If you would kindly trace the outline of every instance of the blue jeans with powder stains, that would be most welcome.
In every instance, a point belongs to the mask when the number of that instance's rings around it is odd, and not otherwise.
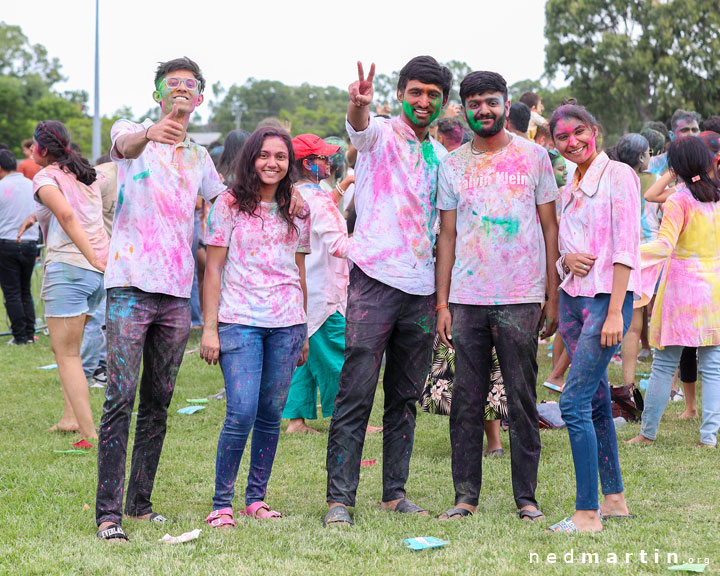
[[[278,328],[267,328],[219,323],[220,362],[224,378],[227,397],[226,418],[219,438],[217,450],[215,492],[213,500],[213,511],[231,506],[240,462],[251,430],[252,435],[249,476],[245,496],[246,505],[264,500],[277,448],[282,416],[293,372],[296,368],[307,333],[307,326],[302,324]]]
[[[601,331],[607,316],[610,294],[598,294],[594,297],[573,297],[560,290],[559,331],[565,344],[571,364],[566,383],[559,402],[563,420],[567,425],[576,475],[576,510],[599,510],[598,491],[598,472],[603,494],[616,494],[623,491],[623,486],[618,454],[616,433],[612,413],[607,367],[619,346],[601,347]],[[633,317],[633,295],[628,291],[622,307],[623,335],[627,330]]]

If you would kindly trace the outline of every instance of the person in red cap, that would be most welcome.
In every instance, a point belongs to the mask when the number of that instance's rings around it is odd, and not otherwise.
[[[347,296],[348,274],[347,256],[350,244],[346,223],[337,206],[345,191],[338,185],[329,193],[320,186],[320,181],[328,177],[330,172],[329,158],[339,150],[340,146],[327,144],[321,137],[311,134],[302,134],[292,140],[296,161],[296,168],[300,178],[295,187],[310,206],[311,230],[310,234],[311,252],[306,259],[306,276],[308,295],[308,325],[309,347],[308,361],[297,369],[293,376],[283,418],[290,419],[287,432],[318,433],[305,423],[305,419],[317,419],[317,393],[319,388],[323,418],[331,416],[345,354],[345,313]]]

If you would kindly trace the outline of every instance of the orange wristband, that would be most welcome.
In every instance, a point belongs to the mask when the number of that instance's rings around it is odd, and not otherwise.
[[[443,308],[449,308],[449,305],[447,304],[440,304],[435,307],[436,312],[437,311]]]

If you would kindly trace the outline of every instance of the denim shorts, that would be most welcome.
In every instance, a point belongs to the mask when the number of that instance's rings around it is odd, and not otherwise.
[[[59,262],[53,262],[46,265],[41,296],[45,304],[45,317],[75,317],[84,314],[93,314],[105,296],[104,277],[102,273]]]

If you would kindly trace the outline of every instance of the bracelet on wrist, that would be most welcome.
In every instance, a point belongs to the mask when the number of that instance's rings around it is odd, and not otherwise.
[[[435,307],[435,310],[438,311],[441,309],[446,308],[444,309],[449,309],[449,305],[447,304],[440,304]]]
[[[337,182],[335,188],[336,190],[342,198],[345,194],[346,190],[343,190],[341,187],[339,182]]]
[[[149,143],[150,139],[148,135],[150,127],[148,127],[145,132],[144,137]]]

